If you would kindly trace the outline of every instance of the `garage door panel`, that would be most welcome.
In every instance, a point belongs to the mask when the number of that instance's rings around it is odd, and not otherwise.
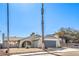
[[[56,47],[56,41],[45,41],[45,47],[49,48],[48,47],[50,48],[55,47]]]

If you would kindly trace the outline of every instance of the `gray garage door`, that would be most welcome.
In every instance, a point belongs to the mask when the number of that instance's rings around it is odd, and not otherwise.
[[[45,41],[45,47],[47,48],[51,48],[56,47],[56,41]]]

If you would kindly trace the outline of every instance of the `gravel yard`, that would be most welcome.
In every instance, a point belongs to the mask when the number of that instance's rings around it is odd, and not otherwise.
[[[30,49],[22,48],[10,48],[9,50],[9,54],[13,54],[26,53],[33,52],[42,51],[42,49],[34,48],[28,48]],[[5,55],[6,53],[5,54],[6,49],[0,49],[0,55]]]

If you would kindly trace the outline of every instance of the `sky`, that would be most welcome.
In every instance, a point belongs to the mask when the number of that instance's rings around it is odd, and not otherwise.
[[[41,5],[42,7],[41,3],[37,3],[37,4],[35,3],[33,4],[29,3],[31,4],[27,3],[26,4],[22,3],[18,3],[20,4],[16,3],[12,3],[12,5],[10,2],[9,7],[9,13],[10,17],[9,15],[10,19],[9,17],[10,21],[10,36],[19,36],[23,37],[21,36],[25,37],[29,35],[33,32],[37,33],[35,34],[40,34],[41,36]],[[66,3],[65,4],[63,3],[45,3],[44,6],[44,21],[45,31],[45,35],[50,34],[52,34],[57,31],[62,27],[69,27],[79,30],[79,4],[75,3],[70,4]],[[6,4],[4,3],[0,3],[0,28],[1,32],[0,31],[0,36],[1,38],[1,34],[2,33],[4,32],[6,36],[7,29],[6,31],[7,26],[6,28],[7,24],[6,26],[7,22],[6,23],[7,19],[7,13],[6,15],[7,11]]]

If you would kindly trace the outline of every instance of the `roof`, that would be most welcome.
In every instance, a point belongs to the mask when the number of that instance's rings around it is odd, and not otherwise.
[[[24,37],[18,37],[12,36],[14,37],[9,37],[9,41],[16,41],[21,39],[22,38]],[[4,40],[7,41],[7,37],[5,37]]]
[[[27,40],[32,38],[29,36],[27,37],[22,38],[19,40],[23,40],[27,39]]]
[[[11,41],[24,40],[31,40],[33,38],[31,36],[25,37],[18,37],[14,36],[9,38]],[[52,35],[51,36],[49,35],[47,36],[45,36],[46,41],[47,39],[52,40],[56,40],[60,38],[57,38]],[[35,37],[36,39],[34,40],[38,40],[42,38],[40,35],[35,35]],[[7,37],[5,37],[5,42],[7,39]]]

